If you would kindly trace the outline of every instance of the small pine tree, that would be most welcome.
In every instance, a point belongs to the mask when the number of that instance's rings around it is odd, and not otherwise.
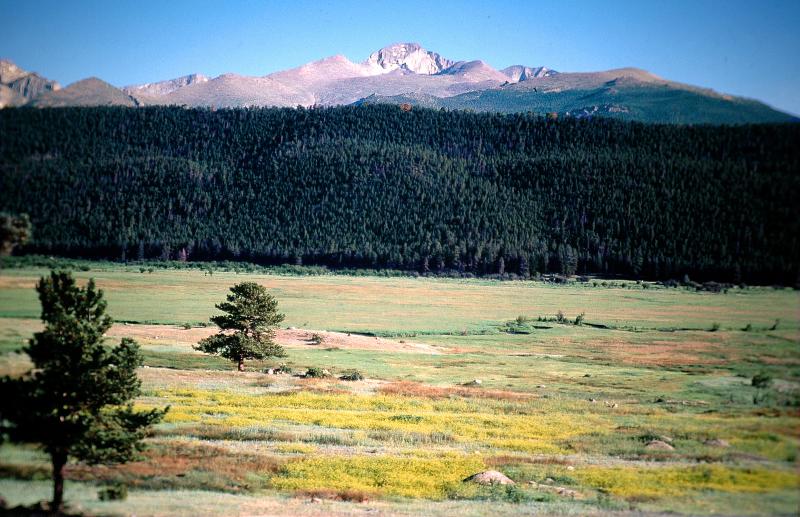
[[[268,357],[285,357],[286,355],[282,347],[273,341],[276,327],[284,320],[285,316],[277,311],[278,302],[264,287],[254,282],[243,282],[230,288],[231,293],[227,297],[227,301],[216,305],[216,308],[226,313],[209,319],[222,330],[217,334],[200,341],[195,349],[210,354],[218,355],[237,363],[239,371],[244,371],[244,360],[249,359],[264,359]]]
[[[112,324],[112,319],[105,314],[106,303],[91,279],[86,288],[79,288],[69,272],[52,272],[49,278],[42,277],[36,287],[42,306],[43,331],[35,333],[25,350],[35,367],[22,377],[1,377],[0,385],[0,436],[21,443],[38,443],[51,457],[54,487],[51,508],[55,513],[62,508],[64,483],[63,470],[70,457],[90,464],[105,463],[123,463],[131,460],[143,447],[141,442],[151,425],[161,420],[166,410],[133,411],[132,401],[140,392],[140,383],[135,371],[143,362],[138,346],[133,340],[123,339],[120,345],[110,348],[103,345],[103,335]]]
[[[17,246],[23,245],[31,238],[31,223],[28,215],[24,214],[17,216],[5,213],[0,213],[0,256],[10,255]]]

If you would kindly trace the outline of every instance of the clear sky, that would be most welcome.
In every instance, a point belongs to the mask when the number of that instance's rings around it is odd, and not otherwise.
[[[109,0],[87,1],[0,0],[0,56],[64,84],[95,75],[117,86],[162,80],[196,72],[212,76],[231,71],[246,75],[263,75],[335,54],[343,54],[355,61],[362,61],[373,51],[394,42],[414,41],[453,60],[481,59],[498,69],[513,64],[550,67],[560,71],[593,71],[628,66],[641,67],[668,79],[709,87],[723,92],[755,98],[795,114],[800,114],[800,0],[678,0],[598,1],[555,0],[550,2],[485,0],[306,1]]]

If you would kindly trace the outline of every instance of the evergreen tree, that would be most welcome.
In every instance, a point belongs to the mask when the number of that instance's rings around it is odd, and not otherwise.
[[[51,507],[55,512],[61,508],[63,500],[63,468],[71,458],[91,464],[128,462],[143,448],[142,441],[151,425],[161,420],[167,410],[133,411],[132,401],[140,392],[140,383],[135,371],[143,362],[138,345],[127,337],[116,347],[103,346],[103,334],[111,327],[112,319],[105,314],[106,306],[101,289],[97,290],[92,279],[85,288],[79,287],[69,272],[52,272],[49,277],[42,277],[36,287],[42,307],[43,331],[35,333],[25,350],[35,367],[21,378],[3,377],[0,381],[0,434],[14,442],[37,443],[51,456],[54,489]]]
[[[274,331],[284,319],[285,315],[278,312],[277,308],[278,302],[264,287],[254,282],[243,282],[230,288],[231,293],[227,297],[227,301],[216,305],[224,314],[209,318],[222,330],[217,334],[201,340],[195,348],[206,353],[218,355],[237,363],[239,371],[244,371],[244,360],[249,359],[265,359],[269,357],[286,357],[282,347],[274,342]]]
[[[412,117],[392,105],[313,109],[185,109],[173,107],[117,108],[2,109],[0,118],[0,212],[29,213],[36,230],[24,249],[31,252],[118,260],[124,253],[137,259],[168,258],[199,260],[244,260],[267,264],[287,263],[341,267],[395,267],[420,270],[438,273],[495,274],[502,254],[507,272],[523,272],[519,257],[528,257],[531,272],[629,275],[661,280],[689,272],[694,279],[792,285],[800,273],[800,145],[800,124],[713,126],[647,125],[599,118],[546,120],[535,115],[452,112],[415,108]]]
[[[31,238],[31,223],[28,215],[24,214],[17,216],[5,213],[0,213],[0,256],[10,255],[17,246],[23,245]]]

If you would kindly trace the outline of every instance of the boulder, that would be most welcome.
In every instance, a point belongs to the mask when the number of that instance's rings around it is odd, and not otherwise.
[[[463,480],[465,482],[472,482],[484,485],[492,485],[496,484],[505,485],[511,485],[515,484],[514,481],[498,471],[493,470],[489,470],[472,475]]]
[[[646,444],[645,448],[648,450],[670,451],[675,450],[673,446],[663,441],[659,440],[652,440]]]
[[[704,441],[704,445],[714,447],[725,448],[730,447],[730,443],[723,439],[713,438],[715,439],[711,439]]]

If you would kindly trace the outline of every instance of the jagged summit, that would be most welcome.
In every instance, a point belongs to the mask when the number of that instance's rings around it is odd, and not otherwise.
[[[22,69],[9,59],[5,58],[0,58],[0,83],[9,83],[26,75],[30,73]]]
[[[404,69],[421,75],[435,75],[454,65],[454,61],[444,58],[440,54],[424,49],[419,43],[411,43],[397,43],[383,48],[371,54],[364,64],[374,68],[380,68],[388,72],[398,69]]]
[[[197,83],[203,83],[209,80],[205,75],[195,73],[169,80],[162,81],[137,85],[127,86],[121,89],[130,95],[165,95],[174,91],[182,87]]]
[[[558,72],[545,67],[530,67],[522,65],[514,65],[503,69],[499,71],[509,78],[509,82],[519,82],[534,78],[547,77],[558,74]]]
[[[59,90],[60,86],[58,82],[47,79],[34,72],[30,72],[19,67],[12,61],[3,57],[0,61],[0,108],[7,106],[14,106],[23,105],[44,92],[55,91]]]

